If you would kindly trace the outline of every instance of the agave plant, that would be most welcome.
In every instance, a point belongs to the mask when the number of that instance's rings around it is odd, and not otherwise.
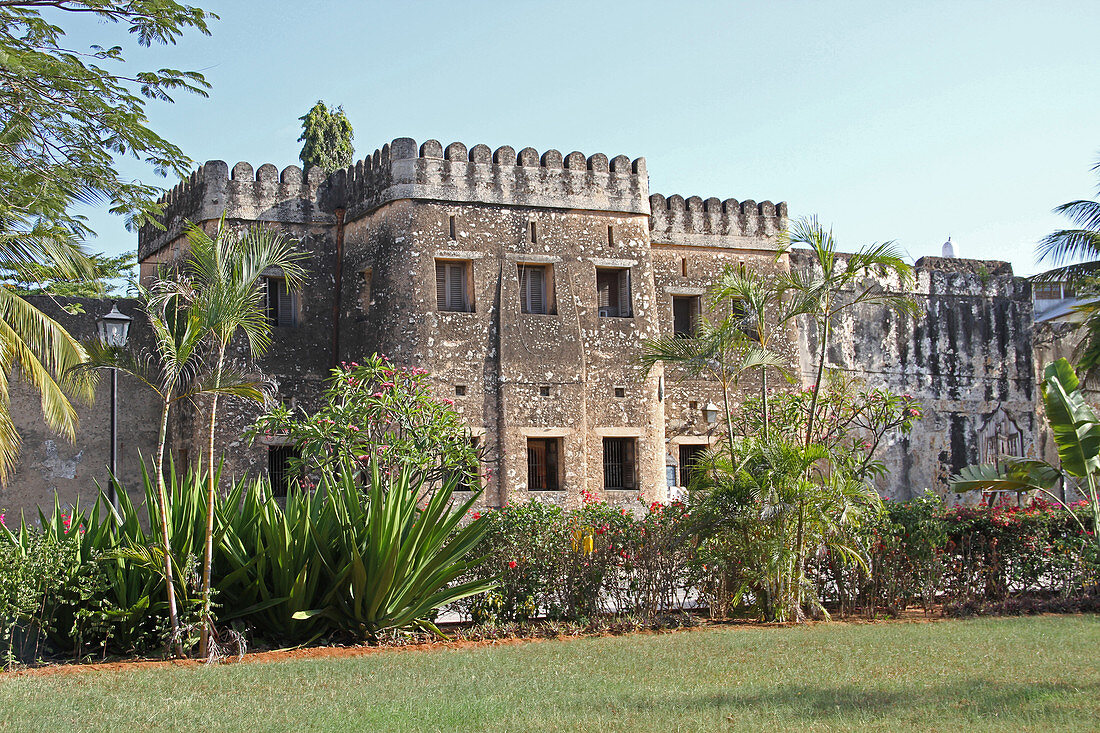
[[[413,471],[404,468],[385,478],[376,467],[364,492],[359,472],[349,465],[322,473],[316,493],[291,492],[284,507],[268,496],[263,481],[237,487],[228,495],[218,514],[218,548],[215,582],[227,609],[234,609],[220,620],[240,617],[275,635],[301,640],[337,631],[373,641],[381,630],[410,627],[438,631],[431,621],[438,609],[493,587],[492,579],[454,582],[481,561],[472,556],[487,530],[481,519],[460,526],[477,495],[454,507],[451,500],[460,477],[453,478],[431,493]]]
[[[1100,417],[1087,402],[1079,380],[1071,364],[1063,357],[1045,368],[1041,391],[1047,421],[1058,449],[1059,467],[1040,460],[1005,457],[993,464],[983,464],[965,468],[951,480],[953,490],[960,493],[977,490],[991,490],[1041,493],[1051,498],[1076,517],[1060,497],[1054,493],[1060,482],[1079,483],[1086,493],[1095,529],[1100,527],[1100,502],[1098,498],[1098,475],[1100,471]],[[1100,549],[1100,537],[1094,534]]]

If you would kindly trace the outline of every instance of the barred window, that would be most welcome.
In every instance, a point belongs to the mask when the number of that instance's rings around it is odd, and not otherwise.
[[[604,438],[603,442],[604,488],[610,490],[630,490],[636,488],[635,471],[636,438]]]
[[[268,468],[272,494],[275,497],[285,498],[292,485],[296,486],[297,482],[293,481],[292,474],[291,462],[300,458],[300,452],[292,446],[270,446],[268,452]]]

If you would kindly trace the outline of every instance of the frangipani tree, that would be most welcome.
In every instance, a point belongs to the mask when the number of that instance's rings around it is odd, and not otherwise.
[[[953,490],[960,493],[977,490],[994,490],[1024,492],[1037,491],[1049,497],[1076,516],[1054,492],[1060,483],[1068,479],[1077,481],[1087,493],[1087,499],[1094,523],[1094,536],[1100,550],[1100,536],[1095,531],[1100,528],[1100,502],[1097,495],[1100,482],[1100,418],[1092,406],[1087,403],[1081,384],[1071,364],[1063,358],[1045,367],[1041,390],[1047,421],[1058,449],[1059,465],[1055,466],[1040,460],[1005,457],[994,464],[982,464],[965,468],[951,480]]]

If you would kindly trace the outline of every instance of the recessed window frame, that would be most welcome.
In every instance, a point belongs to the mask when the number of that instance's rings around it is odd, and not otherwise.
[[[435,280],[436,310],[442,312],[475,312],[475,307],[472,289],[472,261],[467,259],[436,258],[434,262]]]
[[[608,437],[603,438],[602,444],[603,452],[603,488],[607,491],[628,491],[637,489],[637,449],[638,439],[634,437]]]
[[[271,275],[273,276],[264,276],[265,282],[266,299],[265,306],[267,320],[270,326],[281,328],[293,328],[300,325],[300,293],[296,291],[287,291],[286,277]]]
[[[561,491],[561,465],[562,439],[558,437],[528,437],[526,441],[528,470],[528,491]]]
[[[599,317],[606,317],[629,318],[633,317],[631,283],[631,271],[629,267],[596,267],[595,279],[596,283],[597,310]]]
[[[296,488],[299,484],[294,480],[291,465],[291,460],[300,460],[301,456],[300,451],[292,445],[269,445],[268,450],[268,474],[272,496],[276,498],[286,498],[292,488]]]
[[[519,262],[517,266],[517,275],[519,287],[520,310],[522,314],[541,315],[556,315],[556,310],[554,286],[554,269],[552,264]]]
[[[673,334],[679,338],[690,338],[694,337],[699,321],[701,306],[701,295],[672,295]]]

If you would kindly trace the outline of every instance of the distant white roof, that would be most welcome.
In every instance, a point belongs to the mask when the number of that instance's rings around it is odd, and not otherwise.
[[[942,246],[942,257],[947,258],[957,258],[957,253],[950,237],[946,241]]]

